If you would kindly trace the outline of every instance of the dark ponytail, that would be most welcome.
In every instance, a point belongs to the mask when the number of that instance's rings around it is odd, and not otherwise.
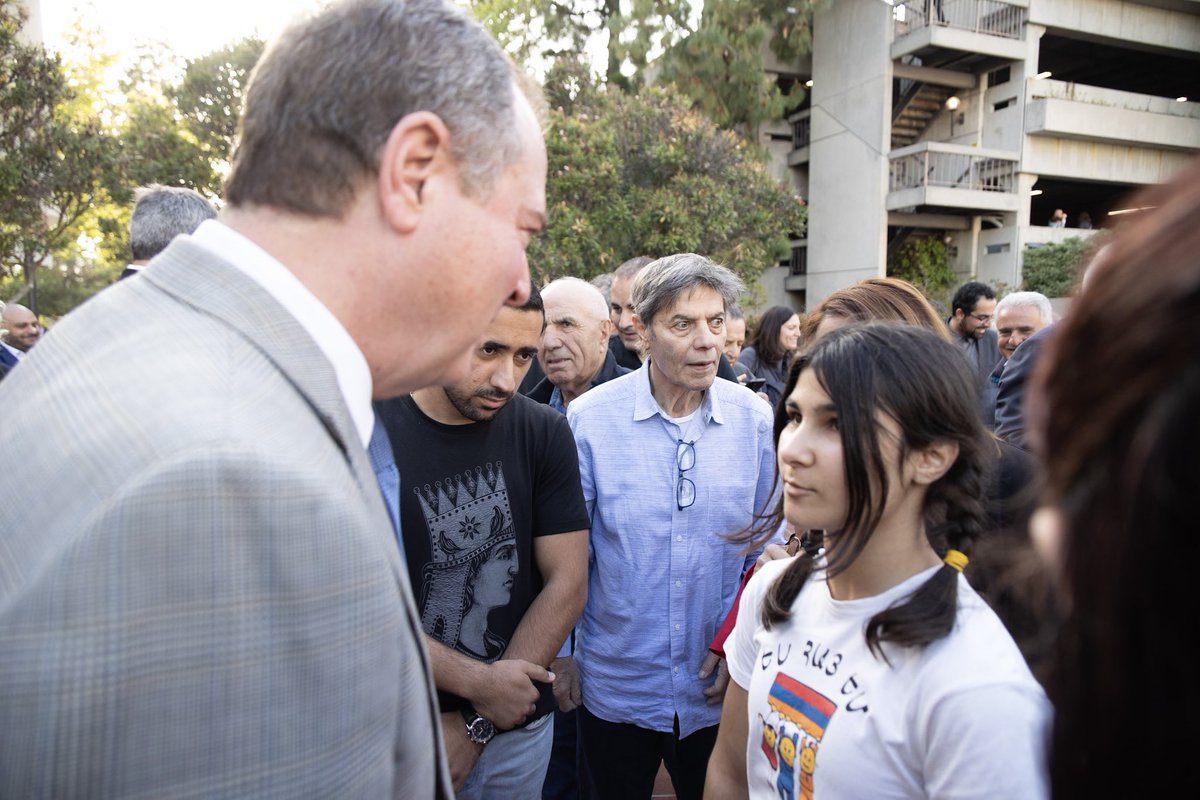
[[[983,530],[986,509],[982,498],[986,490],[983,453],[973,454],[965,458],[960,444],[960,454],[953,467],[929,489],[926,501],[926,534],[932,548],[943,559],[951,548],[969,555],[973,543]],[[906,600],[873,616],[866,628],[867,643],[874,654],[885,659],[882,648],[883,641],[904,647],[921,647],[947,635],[952,629],[957,614],[958,570],[945,563]]]

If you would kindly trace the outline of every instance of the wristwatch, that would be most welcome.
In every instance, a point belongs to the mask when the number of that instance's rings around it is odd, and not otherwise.
[[[485,745],[496,735],[496,729],[492,722],[478,713],[473,707],[463,707],[461,711],[466,724],[466,732],[469,739],[476,744]]]

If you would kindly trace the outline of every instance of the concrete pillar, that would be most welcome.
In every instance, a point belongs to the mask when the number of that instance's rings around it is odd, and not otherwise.
[[[892,83],[890,45],[892,38],[892,7],[877,0],[837,0],[816,13],[814,20],[813,78],[809,182],[808,263],[807,306],[812,307],[831,292],[862,279],[884,274],[886,261],[888,162],[891,129]]]

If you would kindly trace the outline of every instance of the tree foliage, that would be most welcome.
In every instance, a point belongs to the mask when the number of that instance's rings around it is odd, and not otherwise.
[[[604,78],[609,85],[630,89],[632,73],[645,67],[654,52],[660,52],[690,32],[689,21],[693,14],[693,3],[688,0],[531,0],[471,0],[471,7],[477,17],[519,62],[553,62],[565,57],[575,57],[604,40],[607,54]]]
[[[213,167],[221,167],[230,159],[240,119],[242,99],[251,72],[264,50],[264,41],[255,37],[248,37],[187,63],[182,81],[167,92],[174,102],[186,128],[194,138],[201,152]],[[215,195],[219,190],[219,185],[208,186]]]
[[[888,274],[906,280],[914,285],[931,301],[939,300],[960,279],[952,268],[949,251],[941,233],[934,235],[912,237],[902,244],[888,270]]]
[[[77,25],[67,39],[75,58],[67,61],[16,39],[23,17],[12,0],[0,0],[3,66],[0,83],[0,255],[0,297],[11,300],[28,295],[35,280],[39,289],[31,300],[43,315],[61,315],[116,278],[128,259],[128,222],[135,188],[152,184],[192,187],[211,197],[218,196],[235,136],[247,77],[264,48],[260,39],[244,39],[180,66],[161,48],[144,48],[119,82],[114,80],[119,59],[97,31]],[[171,80],[172,68],[183,76]]]
[[[1066,297],[1072,292],[1080,278],[1082,269],[1098,245],[1094,237],[1086,240],[1080,237],[1071,237],[1060,243],[1047,244],[1034,248],[1027,248],[1024,253],[1023,278],[1022,289],[1030,291],[1036,291],[1053,298]]]
[[[24,20],[24,10],[10,0],[0,0],[0,209],[0,288],[9,299],[20,297],[36,311],[38,304],[36,289],[38,270],[71,241],[74,226],[105,191],[114,171],[117,149],[115,140],[107,134],[99,114],[87,104],[76,102],[78,95],[69,88],[59,58],[34,45],[25,44],[17,37]]]
[[[750,283],[790,251],[789,239],[802,233],[806,217],[804,207],[770,178],[756,152],[734,133],[720,130],[678,94],[656,87],[635,95],[594,86],[582,65],[558,65],[547,77],[547,96],[553,106],[547,138],[550,165],[547,189],[550,222],[547,232],[531,246],[530,264],[542,280],[565,275],[589,278],[609,271],[636,254],[658,256],[679,252],[698,252],[730,267]]]
[[[753,129],[761,122],[781,118],[804,99],[803,87],[783,89],[765,67],[772,52],[783,64],[792,63],[811,49],[811,16],[815,7],[830,0],[547,0],[471,0],[473,11],[518,61],[541,63],[576,57],[603,42],[607,55],[603,76],[607,85],[627,90],[639,88],[647,73],[655,73],[654,84],[673,84],[721,127]]]
[[[699,27],[667,52],[663,60],[662,80],[674,84],[720,126],[754,128],[763,122],[782,118],[804,99],[804,87],[795,84],[785,90],[767,69],[767,58],[771,53],[783,64],[793,63],[811,50],[811,15],[819,0],[721,0],[706,3]]]

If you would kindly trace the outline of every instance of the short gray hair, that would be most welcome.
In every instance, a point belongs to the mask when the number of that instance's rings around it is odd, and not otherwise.
[[[684,253],[661,258],[647,265],[638,275],[632,287],[632,301],[635,311],[644,325],[649,326],[657,314],[674,303],[681,295],[698,286],[705,286],[714,290],[722,296],[726,308],[737,302],[744,289],[744,284],[732,271],[702,256],[690,253]]]
[[[203,221],[217,217],[217,212],[210,202],[197,192],[188,188],[153,185],[138,190],[135,195],[137,199],[130,220],[130,245],[134,261],[149,260],[166,248],[175,237],[181,234],[191,234]]]
[[[613,278],[629,278],[634,276],[639,273],[642,269],[654,261],[652,257],[643,255],[632,258],[622,263],[613,273]]]
[[[513,100],[523,91],[537,112],[542,102],[489,34],[463,10],[444,0],[342,0],[286,30],[266,51],[255,68],[246,91],[238,144],[224,194],[231,206],[265,205],[315,217],[341,217],[362,181],[378,173],[380,152],[400,118],[423,110],[437,115],[451,132],[450,149],[458,167],[464,192],[485,195],[505,168],[524,154]]]
[[[1017,307],[1032,307],[1038,309],[1043,326],[1053,322],[1053,312],[1049,299],[1041,293],[1030,291],[1022,291],[1007,294],[999,301],[993,315],[994,320],[1004,310]]]
[[[611,303],[611,293],[612,283],[614,279],[615,273],[611,272],[596,276],[590,280],[590,284],[603,294],[606,307]]]

